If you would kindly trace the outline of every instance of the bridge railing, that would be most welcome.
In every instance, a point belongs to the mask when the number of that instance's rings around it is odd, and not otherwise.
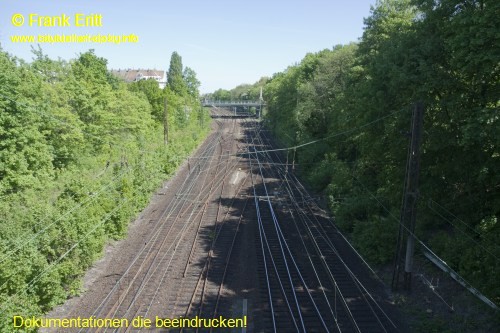
[[[225,101],[207,100],[203,100],[202,103],[205,106],[254,106],[258,106],[266,104],[262,101]]]

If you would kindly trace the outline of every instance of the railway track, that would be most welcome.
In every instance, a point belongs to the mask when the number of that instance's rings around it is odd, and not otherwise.
[[[267,295],[263,295],[263,302],[267,301],[271,315],[263,331],[286,332],[398,332],[398,328],[385,309],[387,305],[381,305],[383,299],[376,299],[370,291],[376,283],[371,279],[366,279],[367,271],[360,268],[361,264],[351,252],[344,258],[347,253],[345,239],[339,239],[339,231],[333,228],[330,220],[317,215],[318,208],[295,176],[287,171],[288,164],[282,161],[279,155],[273,153],[269,140],[260,130],[256,138],[260,145],[254,148],[253,158],[250,162],[251,168],[256,170],[257,178],[261,178],[260,182],[254,182],[255,202],[261,247],[261,259],[264,284],[268,286]],[[346,264],[347,257],[352,265],[357,265],[355,270]],[[343,249],[343,255],[337,250],[340,245]]]
[[[399,330],[387,314],[383,298],[372,296],[380,294],[374,282],[334,225],[315,204],[306,190],[277,154],[268,151],[272,145],[257,121],[242,119],[222,119],[214,121],[217,128],[188,163],[184,178],[178,176],[169,184],[170,196],[149,215],[148,231],[144,238],[144,245],[122,259],[126,263],[105,292],[90,301],[88,313],[70,313],[67,317],[125,318],[130,321],[140,316],[144,318],[233,318],[248,315],[248,332],[394,332]],[[99,328],[75,330],[79,332],[134,332],[150,330],[128,327],[119,329]],[[166,332],[210,332],[218,330],[185,327],[159,330]],[[246,284],[248,290],[242,290],[242,273],[237,270],[243,270],[249,277]],[[243,262],[248,257],[250,268]],[[249,295],[251,306],[246,307]]]
[[[159,299],[163,305],[165,294],[173,294],[176,290],[170,286],[177,267],[189,267],[193,261],[192,250],[197,240],[191,235],[198,235],[202,224],[210,219],[213,208],[209,203],[220,186],[219,181],[223,179],[229,162],[223,162],[221,158],[226,142],[232,145],[233,140],[227,140],[223,134],[235,126],[233,121],[217,121],[218,128],[200,150],[199,158],[189,167],[190,171],[189,176],[182,180],[178,179],[170,186],[177,189],[175,196],[150,222],[154,224],[142,249],[129,259],[124,258],[129,264],[116,281],[113,286],[89,315],[99,318],[124,318],[131,319],[141,315],[145,316],[155,311]],[[105,332],[111,330],[103,328],[92,330]]]

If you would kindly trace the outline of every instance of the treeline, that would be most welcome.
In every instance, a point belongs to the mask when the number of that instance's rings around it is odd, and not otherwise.
[[[259,100],[261,90],[269,79],[266,77],[262,77],[259,81],[253,84],[242,84],[230,90],[223,89],[219,89],[211,93],[203,95],[203,98],[210,100],[217,101],[243,101],[247,100],[251,101],[255,101]]]
[[[307,55],[300,63],[274,75],[264,86],[268,126],[285,146],[292,147],[314,142],[288,152],[288,161],[298,163],[300,172],[316,189],[324,193],[338,225],[349,234],[356,246],[370,262],[389,263],[394,259],[409,142],[411,115],[414,103],[423,101],[425,108],[416,235],[455,270],[500,305],[500,250],[498,242],[500,238],[500,115],[499,111],[500,45],[500,2],[491,0],[473,1],[384,0],[379,2],[365,21],[364,34],[359,42]]]
[[[147,203],[152,193],[202,140],[209,130],[210,117],[201,108],[198,96],[199,83],[193,70],[182,67],[182,59],[176,52],[172,56],[167,87],[161,90],[155,80],[146,80],[127,84],[114,76],[107,70],[107,61],[95,55],[92,50],[69,62],[50,59],[38,48],[31,63],[26,63],[0,50],[0,332],[12,331],[12,315],[38,316],[81,291],[81,276],[100,255],[107,240],[123,238],[127,231],[127,225]],[[169,141],[165,146],[163,130],[165,96],[168,102]]]

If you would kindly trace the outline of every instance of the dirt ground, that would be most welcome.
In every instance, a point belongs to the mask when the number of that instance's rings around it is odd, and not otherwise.
[[[117,283],[124,274],[132,259],[147,244],[149,235],[160,214],[174,198],[180,185],[190,172],[187,160],[172,178],[164,183],[152,196],[149,204],[129,226],[128,235],[124,240],[114,241],[107,245],[101,259],[94,263],[93,267],[88,271],[83,279],[83,289],[80,296],[69,299],[63,304],[53,309],[46,317],[51,318],[74,318],[80,316],[84,318],[90,317],[100,301]],[[249,216],[244,216],[237,237],[237,246],[231,258],[231,263],[224,288],[225,302],[221,304],[225,316],[239,317],[243,315],[248,315],[248,331],[253,331],[255,320],[252,316],[258,312],[259,300],[257,270],[257,261],[254,242],[256,233],[254,224]],[[246,172],[242,171],[232,177],[231,181],[233,186],[244,178]],[[190,156],[195,157],[203,150],[203,144]],[[42,329],[41,332],[54,332],[54,329]]]
[[[472,333],[489,332],[500,332],[500,313],[490,308],[455,281],[447,274],[437,268],[422,255],[417,254],[414,263],[414,273],[412,281],[412,288],[410,292],[395,292],[394,296],[396,303],[406,317],[406,321],[412,332],[454,332]],[[392,264],[379,268],[380,274],[389,286],[392,275]]]

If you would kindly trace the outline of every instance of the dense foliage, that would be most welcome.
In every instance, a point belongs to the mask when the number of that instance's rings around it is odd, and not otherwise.
[[[259,100],[261,88],[263,88],[265,84],[269,79],[268,77],[262,77],[259,81],[254,84],[242,84],[230,90],[220,89],[217,90],[212,93],[206,94],[203,97],[209,100],[220,101],[243,101],[247,100],[251,101],[255,101]]]
[[[152,193],[176,168],[207,134],[209,129],[208,115],[202,111],[197,95],[197,82],[194,70],[187,70],[189,81],[184,83],[188,90],[177,92],[170,85],[162,91],[155,80],[149,80],[126,84],[115,77],[107,70],[107,61],[90,51],[69,62],[51,60],[39,50],[34,50],[35,57],[32,63],[28,64],[0,51],[0,332],[12,331],[12,315],[30,316],[41,314],[67,298],[80,292],[82,275],[102,252],[107,240],[121,238],[126,234],[129,221],[147,204]],[[163,101],[166,96],[169,103],[169,122],[171,137],[167,146],[163,141]]]
[[[425,109],[420,179],[417,236],[459,273],[498,304],[500,300],[500,249],[498,243],[500,236],[500,116],[499,112],[500,44],[500,2],[492,0],[472,1],[442,0],[386,0],[378,2],[365,22],[365,30],[360,42],[306,55],[300,63],[274,75],[264,87],[268,126],[283,144],[291,147],[310,142],[315,142],[289,152],[289,159],[295,158],[303,174],[317,190],[323,191],[339,226],[350,234],[355,244],[370,261],[380,263],[391,262],[394,256],[408,147],[412,105],[418,101],[423,101]]]

